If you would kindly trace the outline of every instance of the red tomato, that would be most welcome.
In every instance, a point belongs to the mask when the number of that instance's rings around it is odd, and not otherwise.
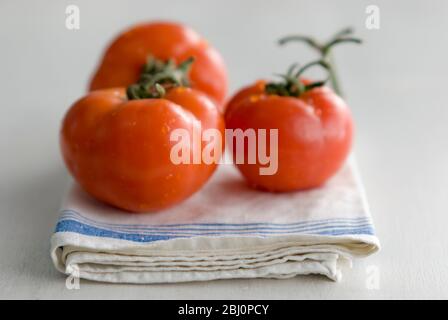
[[[220,107],[224,102],[228,85],[226,68],[220,54],[192,29],[179,24],[167,22],[154,22],[136,25],[116,38],[106,51],[98,68],[91,81],[90,90],[119,87],[126,87],[136,82],[139,78],[143,66],[150,55],[161,60],[173,59],[177,64],[190,57],[194,57],[195,61],[189,75],[192,87],[205,93],[214,100]]]
[[[297,97],[276,95],[266,93],[266,81],[260,81],[239,91],[228,103],[226,111],[226,127],[230,129],[278,129],[278,171],[272,175],[261,175],[259,169],[267,166],[261,164],[259,160],[254,164],[247,163],[248,147],[244,149],[246,162],[236,165],[251,186],[270,191],[288,191],[306,189],[319,186],[336,173],[346,159],[352,145],[353,127],[351,115],[346,103],[328,87],[317,87],[305,92]],[[309,80],[301,83],[308,84]],[[268,138],[268,151],[270,143]]]
[[[69,109],[63,121],[60,139],[63,157],[70,172],[82,188],[97,199],[126,210],[137,212],[147,212],[161,209],[182,201],[194,193],[205,183],[215,170],[217,163],[207,164],[174,164],[170,156],[171,149],[175,143],[169,139],[173,129],[183,128],[191,134],[200,120],[203,130],[211,128],[218,129],[222,134],[224,130],[224,122],[214,103],[205,94],[190,88],[178,87],[169,90],[163,98],[153,99],[127,100],[124,89],[110,89],[94,91],[78,101]]]

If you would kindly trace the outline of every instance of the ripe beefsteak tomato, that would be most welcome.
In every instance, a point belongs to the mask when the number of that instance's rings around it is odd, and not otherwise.
[[[269,191],[278,192],[308,189],[321,185],[337,172],[347,157],[351,148],[353,133],[353,121],[347,104],[328,87],[324,86],[322,82],[312,83],[306,80],[298,80],[301,73],[311,66],[322,62],[314,62],[303,68],[300,73],[294,75],[290,71],[285,77],[285,83],[268,83],[262,80],[239,91],[229,102],[227,106],[225,116],[227,129],[253,129],[278,129],[278,168],[275,174],[269,175],[261,175],[259,168],[266,167],[257,160],[255,164],[246,163],[236,164],[239,170],[252,186]],[[244,158],[248,159],[246,147]]]
[[[178,63],[190,57],[194,58],[195,62],[190,71],[190,77],[191,87],[205,93],[216,102],[220,109],[223,104],[227,92],[228,82],[226,68],[219,52],[209,45],[203,38],[190,28],[180,24],[169,22],[153,22],[136,25],[118,36],[107,49],[96,72],[93,76],[90,85],[90,90],[119,87],[126,87],[136,82],[139,78],[142,68],[145,64],[148,56],[164,61],[171,59]]]
[[[224,119],[213,101],[205,94],[195,89],[181,86],[182,81],[176,82],[180,71],[187,71],[191,60],[176,67],[171,61],[164,64],[154,60],[152,65],[148,65],[148,73],[142,76],[142,81],[127,88],[127,92],[124,88],[99,90],[91,92],[74,104],[68,111],[63,121],[60,137],[62,155],[71,174],[84,190],[97,199],[122,209],[134,212],[151,212],[168,207],[185,199],[200,189],[213,173],[223,150],[221,141],[200,142],[199,149],[188,144],[183,151],[187,152],[190,159],[194,158],[193,154],[198,149],[201,154],[205,148],[211,150],[216,161],[212,162],[173,162],[172,151],[177,142],[172,139],[172,132],[177,129],[182,129],[192,137],[209,129],[217,130],[222,137],[224,133]]]

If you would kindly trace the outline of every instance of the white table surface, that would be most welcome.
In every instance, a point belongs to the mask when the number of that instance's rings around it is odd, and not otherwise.
[[[0,4],[0,241],[0,298],[223,298],[276,298],[448,298],[448,108],[446,101],[448,42],[448,2],[444,1],[206,1],[32,1],[2,0]],[[367,42],[361,48],[349,45],[337,48],[336,56],[344,87],[356,121],[356,153],[383,251],[355,262],[352,270],[345,270],[341,283],[334,283],[316,275],[285,280],[239,280],[163,285],[115,285],[81,281],[81,290],[68,290],[65,286],[65,277],[54,270],[49,257],[49,238],[54,227],[63,190],[69,178],[59,156],[58,133],[61,118],[71,103],[83,94],[88,79],[105,45],[115,33],[132,23],[156,18],[174,19],[191,25],[221,51],[228,65],[232,91],[258,78],[281,72],[294,60],[308,61],[313,54],[302,46],[294,45],[281,49],[274,45],[274,40],[287,33],[296,32],[325,36],[344,26],[353,25]],[[65,28],[65,6],[77,3],[81,12],[81,30],[71,32]],[[381,11],[380,30],[367,30],[364,25],[367,4],[377,4]],[[368,289],[366,282],[372,266],[380,272],[379,290]]]

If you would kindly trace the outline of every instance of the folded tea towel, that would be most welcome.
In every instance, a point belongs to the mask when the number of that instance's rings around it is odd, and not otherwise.
[[[230,165],[222,165],[212,178],[202,190],[180,205],[158,213],[138,214],[129,214],[95,201],[74,184],[71,186],[61,211],[61,215],[51,240],[51,257],[57,269],[62,272],[97,281],[135,283],[151,283],[178,282],[236,278],[289,278],[297,275],[316,274],[324,275],[333,280],[339,280],[341,273],[341,266],[352,258],[366,256],[378,250],[379,242],[374,233],[372,222],[353,160],[350,160],[346,166],[322,188],[298,192],[275,194],[248,189],[237,170]]]

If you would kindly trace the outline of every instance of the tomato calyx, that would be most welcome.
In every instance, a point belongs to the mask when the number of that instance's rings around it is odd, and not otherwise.
[[[163,97],[168,89],[181,86],[184,87],[189,87],[190,85],[188,74],[194,60],[193,56],[189,58],[177,65],[173,59],[163,61],[150,56],[147,62],[143,67],[138,82],[129,86],[128,87],[126,92],[129,100],[142,99],[158,99]]]
[[[300,97],[304,93],[314,88],[323,86],[328,81],[329,77],[325,80],[308,83],[304,83],[304,82],[300,80],[301,75],[310,68],[316,66],[320,66],[328,71],[330,67],[326,61],[322,60],[318,60],[309,63],[299,69],[298,64],[293,64],[288,70],[286,74],[277,75],[284,79],[280,82],[271,82],[266,84],[265,88],[265,92],[268,94],[281,96]]]
[[[308,36],[298,35],[292,35],[281,38],[278,42],[281,45],[287,44],[291,42],[302,42],[308,45],[315,50],[320,54],[320,58],[326,62],[329,66],[328,73],[329,71],[329,78],[332,86],[334,90],[338,95],[342,96],[342,93],[333,63],[332,59],[331,50],[334,46],[343,43],[348,43],[361,44],[362,40],[351,35],[355,32],[352,28],[345,28],[332,36],[328,41],[324,42],[320,42],[313,38]]]

